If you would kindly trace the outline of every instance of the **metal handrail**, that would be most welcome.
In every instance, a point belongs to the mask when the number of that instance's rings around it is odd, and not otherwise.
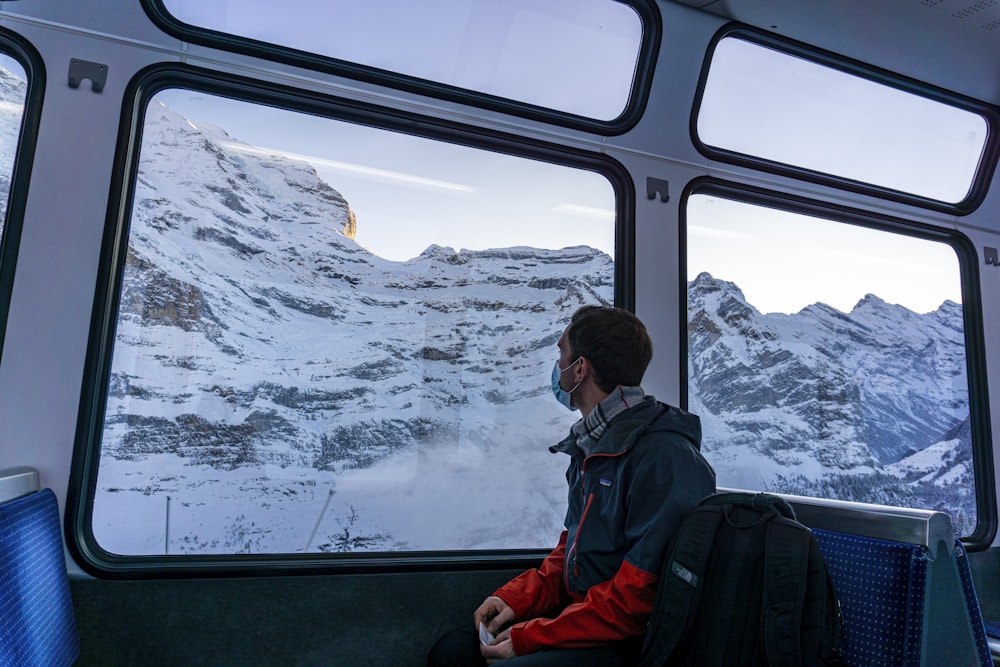
[[[30,494],[40,490],[40,483],[39,474],[36,469],[28,467],[14,467],[0,470],[0,503],[7,502]]]
[[[954,534],[950,517],[945,512],[895,507],[847,501],[773,493],[789,502],[793,508],[799,521],[808,527],[885,540],[921,545],[934,552],[942,542],[949,548],[954,544]],[[722,491],[745,491],[733,489],[718,489]]]

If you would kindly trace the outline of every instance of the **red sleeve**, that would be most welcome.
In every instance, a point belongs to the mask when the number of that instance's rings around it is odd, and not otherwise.
[[[591,587],[583,601],[568,605],[557,618],[538,618],[514,625],[511,634],[514,651],[519,656],[545,648],[571,648],[595,646],[644,633],[651,613],[656,592],[657,576],[639,569],[626,560],[610,581]]]
[[[563,576],[567,531],[563,530],[560,536],[559,543],[544,560],[539,568],[526,571],[513,579],[492,594],[502,599],[515,611],[518,620],[535,618],[562,606],[570,601],[563,585]]]

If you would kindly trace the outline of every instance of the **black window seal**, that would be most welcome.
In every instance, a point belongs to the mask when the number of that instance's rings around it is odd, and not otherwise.
[[[682,407],[688,407],[688,337],[687,204],[692,195],[709,195],[749,204],[816,217],[841,223],[944,243],[950,246],[958,256],[963,306],[966,364],[969,387],[969,401],[973,464],[976,490],[977,524],[971,536],[958,536],[969,551],[981,551],[989,547],[997,533],[997,512],[989,397],[987,383],[986,352],[980,280],[979,254],[974,244],[958,230],[937,228],[932,226],[861,209],[826,203],[800,196],[709,177],[701,177],[689,183],[682,194],[680,210],[679,243],[682,250],[679,263],[680,343],[680,402]]]
[[[689,134],[698,151],[710,159],[867,195],[913,205],[926,209],[962,216],[973,213],[985,200],[1000,154],[1000,107],[992,105],[824,50],[740,24],[732,23],[722,27],[713,37],[705,56],[690,119]],[[965,198],[955,204],[808,169],[708,145],[701,141],[697,131],[697,121],[712,60],[718,43],[726,37],[733,37],[813,62],[836,70],[979,115],[985,120],[988,126],[987,139],[973,181]]]
[[[11,176],[0,250],[0,356],[3,349],[23,224],[45,88],[45,70],[42,58],[31,44],[19,35],[0,26],[0,51],[18,61],[24,70],[27,84],[24,105]]]
[[[625,166],[607,155],[409,114],[368,104],[326,96],[182,64],[154,64],[136,74],[126,88],[121,117],[86,356],[64,524],[66,542],[72,557],[84,570],[95,577],[117,579],[230,576],[272,576],[280,574],[312,574],[525,568],[536,564],[546,552],[533,549],[485,551],[388,552],[343,555],[309,554],[122,556],[108,552],[98,545],[91,526],[106,402],[124,266],[145,112],[151,97],[162,89],[179,87],[332,118],[600,173],[610,181],[616,196],[615,304],[634,311],[634,232],[635,191]]]
[[[168,35],[189,43],[241,54],[414,93],[592,133],[608,136],[620,135],[632,129],[640,120],[647,103],[662,34],[662,18],[653,0],[613,0],[633,7],[644,26],[629,98],[621,114],[608,122],[438,82],[397,73],[365,65],[183,23],[168,12],[162,0],[140,0],[142,7],[153,23]]]

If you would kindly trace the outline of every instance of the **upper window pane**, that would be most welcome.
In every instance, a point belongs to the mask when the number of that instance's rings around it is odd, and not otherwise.
[[[603,121],[613,121],[625,111],[632,89],[642,39],[643,23],[632,6],[611,0],[377,0],[362,2],[343,0],[291,0],[277,3],[266,0],[163,0],[164,7],[178,20],[194,26],[499,97]]]
[[[751,489],[949,512],[958,535],[970,535],[977,523],[968,377],[959,260],[949,244],[705,194],[695,194],[687,202],[688,272],[688,408],[702,417],[705,455],[715,468],[720,486]]]
[[[412,551],[544,547],[561,528],[565,510],[564,462],[547,450],[574,420],[550,395],[549,381],[560,333],[580,304],[613,302],[616,192],[608,178],[592,171],[179,89],[158,92],[146,107],[105,413],[93,516],[93,534],[103,549],[122,555]]]
[[[722,38],[713,54],[697,118],[697,137],[708,146],[950,204],[962,202],[970,193],[988,137],[988,123],[983,116],[735,37]]]

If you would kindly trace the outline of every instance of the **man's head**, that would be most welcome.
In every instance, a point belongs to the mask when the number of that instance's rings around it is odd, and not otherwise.
[[[564,368],[581,357],[587,360],[596,386],[605,393],[610,393],[617,385],[632,386],[639,385],[652,356],[652,343],[644,325],[635,315],[623,309],[597,306],[583,306],[575,312],[559,343],[560,351],[560,368]]]

